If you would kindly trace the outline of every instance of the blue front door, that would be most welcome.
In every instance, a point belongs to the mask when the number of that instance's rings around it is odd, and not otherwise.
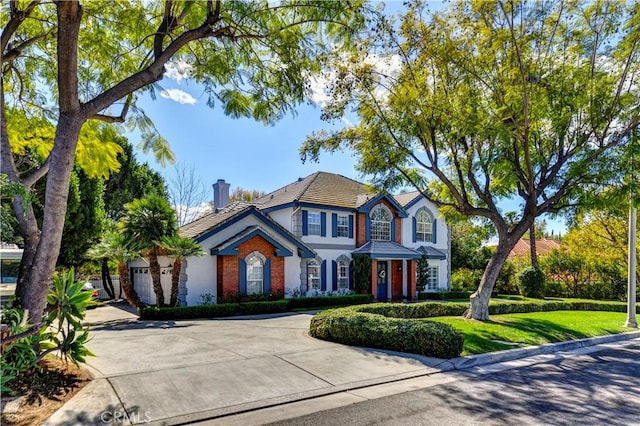
[[[377,299],[382,300],[387,299],[387,294],[388,296],[387,289],[388,279],[387,262],[385,261],[377,261]]]

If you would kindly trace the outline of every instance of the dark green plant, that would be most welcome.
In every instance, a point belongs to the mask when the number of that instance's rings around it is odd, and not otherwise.
[[[354,287],[357,292],[371,292],[371,275],[372,261],[369,256],[362,254],[355,254],[352,256],[353,266],[353,281]]]
[[[47,300],[49,307],[49,312],[46,323],[54,330],[47,333],[45,343],[49,346],[43,354],[49,351],[57,350],[66,361],[70,360],[75,364],[84,363],[87,356],[95,356],[85,347],[89,337],[89,327],[83,327],[82,322],[85,316],[86,309],[95,303],[92,299],[92,293],[81,290],[84,282],[75,280],[74,271],[70,270],[67,272],[59,273],[54,276],[53,286],[48,295]]]
[[[541,269],[534,267],[527,267],[518,274],[518,285],[520,292],[520,294],[526,297],[539,298],[544,298],[544,288],[545,278],[544,273]]]
[[[373,294],[352,294],[354,295],[315,297],[308,297],[291,299],[287,299],[289,303],[288,302],[289,309],[312,308],[316,308],[328,306],[338,306],[355,305],[371,303],[374,299]]]
[[[417,262],[417,277],[416,288],[418,292],[424,291],[427,286],[428,281],[429,277],[429,265],[427,256],[423,255]]]
[[[321,312],[312,318],[310,326],[310,335],[317,338],[350,345],[370,347],[413,353],[441,358],[453,358],[459,356],[463,347],[463,337],[449,325],[416,319],[404,319],[363,312],[353,308],[341,308]]]

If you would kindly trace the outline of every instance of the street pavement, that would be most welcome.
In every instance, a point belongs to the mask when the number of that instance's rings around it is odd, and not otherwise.
[[[419,389],[374,399],[367,399],[369,390],[352,392],[353,397],[360,397],[365,401],[272,423],[278,426],[337,425],[472,425],[640,425],[640,339],[629,342],[613,344],[597,352],[586,353],[582,350],[536,362],[509,362],[486,368],[479,368],[456,374],[445,373],[451,380],[427,384]],[[244,424],[251,424],[252,420],[267,419],[258,412],[254,412],[251,419],[245,415]]]
[[[189,424],[200,420],[214,424],[261,424],[293,418],[320,411],[456,380],[471,371],[490,368],[497,362],[535,355],[552,359],[557,356],[553,345],[497,353],[490,356],[464,357],[449,361],[440,359],[380,350],[352,347],[314,339],[307,335],[311,313],[295,313],[207,320],[165,321],[138,321],[135,313],[125,305],[115,303],[89,311],[86,319],[92,330],[89,348],[97,357],[88,359],[87,368],[95,378],[48,420],[47,425],[114,424]],[[559,346],[563,350],[593,351],[595,343],[603,344],[612,339],[640,339],[640,332]]]

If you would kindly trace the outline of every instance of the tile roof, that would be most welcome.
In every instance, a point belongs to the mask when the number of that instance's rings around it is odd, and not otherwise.
[[[364,254],[368,255],[372,258],[384,258],[407,259],[418,259],[423,255],[415,250],[406,247],[394,242],[388,241],[383,241],[371,240],[351,253],[356,254]]]
[[[346,177],[336,174],[324,172],[316,172],[304,178],[301,178],[294,182],[268,194],[252,202],[259,208],[264,209],[284,205],[294,202],[327,205],[349,208],[357,208],[377,195],[376,191],[366,185]]]
[[[422,246],[417,249],[417,251],[424,254],[429,259],[438,259],[443,260],[447,258],[446,253],[443,252],[433,247],[429,246]]]
[[[413,192],[409,192],[396,195],[394,197],[398,203],[404,207],[407,205],[416,198],[422,194],[418,191],[411,191]]]
[[[180,235],[185,237],[194,238],[194,239],[216,226],[231,218],[237,214],[243,211],[251,205],[244,202],[234,202],[216,212],[215,211],[205,215],[181,227],[179,231]]]
[[[545,255],[549,253],[555,249],[559,249],[561,245],[560,241],[549,239],[536,239],[536,253],[539,255]],[[527,239],[520,239],[509,253],[508,258],[512,259],[516,257],[525,257],[530,255],[530,241]]]

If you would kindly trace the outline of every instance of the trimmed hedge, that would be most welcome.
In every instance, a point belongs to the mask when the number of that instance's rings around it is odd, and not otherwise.
[[[474,291],[449,291],[447,292],[434,292],[436,293],[428,292],[418,292],[418,300],[439,300],[462,299],[469,298]],[[498,292],[494,291],[491,295],[492,298],[498,298]]]
[[[236,303],[225,303],[210,305],[162,307],[149,306],[137,309],[141,320],[168,320],[225,317],[225,316],[266,314],[286,312],[296,308],[310,308],[332,306],[356,305],[370,303],[373,299],[373,294],[356,294],[352,295],[283,299],[272,301],[260,301]]]
[[[352,295],[339,296],[311,297],[297,298],[287,299],[289,309],[322,307],[329,306],[340,306],[366,304],[371,303],[374,299],[373,294],[354,294]]]
[[[245,302],[238,304],[238,311],[243,315],[254,315],[258,314],[279,313],[288,311],[288,301],[284,299],[274,301],[267,301]]]
[[[240,304],[232,303],[227,304],[208,305],[190,306],[166,307],[161,308],[153,306],[148,306],[137,309],[141,320],[168,320],[179,319],[210,318],[230,316],[235,315]]]
[[[343,308],[325,311],[314,316],[311,321],[310,328],[310,335],[317,338],[344,344],[378,348],[442,358],[453,358],[459,356],[463,347],[463,336],[448,325],[425,320],[392,318],[361,311],[359,308]]]

